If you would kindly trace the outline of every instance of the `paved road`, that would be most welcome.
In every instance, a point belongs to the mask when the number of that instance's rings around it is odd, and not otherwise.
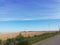
[[[60,45],[60,35],[57,35],[57,36],[47,39],[43,41],[39,42],[33,45]]]

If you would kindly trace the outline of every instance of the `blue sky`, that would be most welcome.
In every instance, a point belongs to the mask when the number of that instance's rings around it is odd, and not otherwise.
[[[35,29],[35,31],[39,30],[37,31],[41,30],[41,31],[45,30],[49,30],[49,26],[47,25],[50,25],[50,29],[53,30],[58,29],[58,24],[60,24],[59,21],[60,23],[60,0],[0,0],[0,29],[1,31],[0,32],[12,32],[16,31],[14,32],[18,31],[16,32],[21,31],[34,31]]]

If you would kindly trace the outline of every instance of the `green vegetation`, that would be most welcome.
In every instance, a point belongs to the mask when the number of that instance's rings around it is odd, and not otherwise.
[[[52,33],[47,33],[40,35],[35,35],[31,40],[32,43],[37,43],[35,42],[42,41],[43,40],[54,36],[60,34],[60,32],[54,32]]]
[[[35,43],[39,41],[42,41],[43,40],[54,36],[60,34],[60,30],[59,32],[57,31],[58,32],[47,33],[40,35],[36,35],[32,37],[24,37],[20,34],[15,38],[4,40],[5,41],[0,40],[0,45],[33,45],[31,44]]]

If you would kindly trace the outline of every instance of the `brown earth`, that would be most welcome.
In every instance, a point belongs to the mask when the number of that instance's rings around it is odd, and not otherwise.
[[[10,33],[0,34],[0,39],[5,40],[8,38],[14,38],[20,34],[20,33],[25,37],[29,36],[40,35],[46,32],[19,32],[21,33],[18,32],[16,33]]]

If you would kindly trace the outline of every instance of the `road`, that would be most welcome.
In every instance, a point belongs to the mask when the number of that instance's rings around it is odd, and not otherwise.
[[[43,41],[39,42],[33,45],[60,45],[60,35],[56,35],[58,36],[52,37]]]

